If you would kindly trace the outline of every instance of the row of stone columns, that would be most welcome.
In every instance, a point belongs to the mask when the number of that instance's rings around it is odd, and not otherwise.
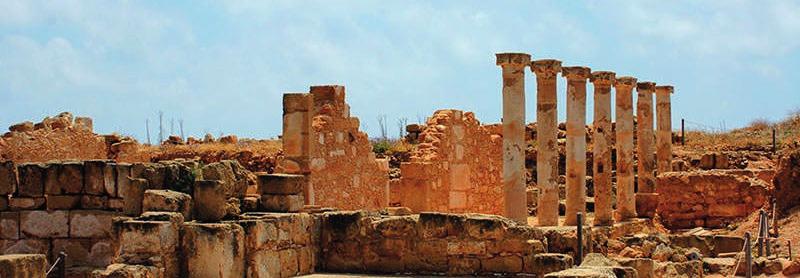
[[[611,193],[612,163],[611,86],[616,88],[617,210],[617,220],[626,220],[636,217],[636,197],[634,188],[633,157],[634,135],[632,89],[637,88],[638,147],[639,167],[639,193],[653,193],[655,186],[654,169],[657,164],[659,173],[671,171],[671,117],[669,96],[673,90],[671,86],[657,86],[651,82],[638,82],[634,77],[616,77],[613,72],[601,71],[592,72],[588,67],[562,67],[560,61],[551,59],[531,61],[530,55],[522,53],[498,53],[497,64],[503,69],[503,178],[505,194],[505,216],[521,223],[526,223],[527,213],[525,198],[525,170],[524,153],[526,145],[523,134],[525,122],[524,68],[529,65],[537,80],[537,178],[540,191],[537,215],[539,226],[558,226],[558,193],[557,94],[556,79],[559,71],[567,80],[566,213],[564,225],[576,225],[576,213],[585,213],[586,139],[585,129],[586,119],[586,87],[587,79],[594,83],[594,137],[593,162],[595,197],[595,225],[608,225],[614,222]],[[658,142],[654,151],[653,116],[653,103],[652,98],[654,91],[657,97]],[[653,159],[657,152],[657,163]]]

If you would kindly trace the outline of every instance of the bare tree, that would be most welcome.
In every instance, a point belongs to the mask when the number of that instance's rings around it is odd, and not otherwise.
[[[424,119],[422,115],[418,113],[416,116],[417,118],[417,123],[420,124],[424,124]]]
[[[175,135],[174,122],[175,122],[173,117],[172,119],[171,117],[170,122],[170,134],[169,134],[170,136]]]
[[[159,146],[163,141],[164,143],[163,130],[163,111],[160,111],[158,112],[159,116]]]
[[[179,123],[180,133],[181,139],[183,140],[187,139],[184,137],[183,120],[184,119],[179,119]]]
[[[385,115],[379,115],[378,117],[378,121],[382,140],[385,141],[388,139],[387,136],[387,125],[386,127],[387,116]]]
[[[151,141],[149,127],[149,119],[146,119],[146,132],[147,144],[150,145],[151,145]]]
[[[399,130],[399,139],[402,139],[405,135],[406,130],[405,127],[406,127],[408,123],[408,119],[404,117],[397,119],[397,123]]]

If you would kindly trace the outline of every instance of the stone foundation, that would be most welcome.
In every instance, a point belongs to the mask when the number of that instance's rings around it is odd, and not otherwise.
[[[725,226],[752,213],[767,204],[770,194],[771,186],[763,181],[760,176],[769,174],[756,170],[752,171],[744,170],[714,170],[710,171],[688,172],[674,172],[659,175],[657,179],[657,192],[660,196],[657,211],[665,227],[672,229],[678,229],[699,227],[720,228]]]

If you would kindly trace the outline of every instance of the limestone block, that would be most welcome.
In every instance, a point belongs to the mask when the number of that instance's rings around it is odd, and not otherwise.
[[[50,240],[46,239],[21,239],[17,240],[0,240],[0,254],[50,254]]]
[[[83,209],[88,209],[105,210],[108,205],[108,196],[86,195],[82,195],[81,200],[80,207]]]
[[[280,257],[278,251],[270,250],[262,250],[254,253],[247,252],[246,277],[247,278],[276,277],[281,277],[281,266]],[[248,263],[250,262],[259,262],[257,263]]]
[[[481,259],[481,264],[482,272],[491,273],[518,273],[522,272],[523,266],[523,261],[520,256],[512,255],[505,256],[499,256]]]
[[[11,197],[8,201],[8,205],[10,210],[18,211],[21,210],[34,210],[41,209],[45,205],[46,199],[43,197],[30,198],[26,197]]]
[[[108,207],[109,209],[114,211],[121,212],[124,210],[125,206],[125,199],[123,198],[109,198],[108,203]]]
[[[297,252],[293,249],[285,249],[278,252],[280,260],[281,270],[281,277],[293,277],[297,275],[298,271],[298,259]]]
[[[19,180],[16,195],[22,197],[42,197],[44,194],[44,183],[45,173],[47,168],[45,164],[41,163],[25,163],[19,165],[18,169],[19,173]]]
[[[301,195],[278,195],[266,194],[261,196],[261,204],[263,209],[267,211],[274,212],[297,212],[301,210],[305,204],[305,198]]]
[[[472,255],[481,256],[486,254],[486,242],[480,241],[468,240],[463,241],[449,241],[447,245],[447,254],[451,256],[467,256]]]
[[[62,164],[56,163],[48,163],[44,173],[44,193],[49,195],[53,195],[62,194],[61,183],[58,181],[59,173],[62,167]]]
[[[476,239],[497,239],[502,238],[507,227],[515,225],[506,218],[493,215],[484,215],[476,214],[474,215],[469,215],[464,222],[465,229],[468,235]]]
[[[524,272],[526,273],[535,274],[540,277],[548,273],[555,272],[567,269],[573,267],[573,258],[569,255],[554,253],[541,253],[543,254],[528,255],[523,258]]]
[[[103,172],[103,177],[104,193],[110,197],[114,197],[118,196],[117,193],[117,187],[116,182],[117,180],[116,163],[108,163],[104,165]]]
[[[102,195],[106,192],[105,181],[105,169],[107,162],[106,160],[88,160],[84,162],[84,191],[86,194],[97,195]]]
[[[130,264],[137,264],[152,265],[157,267],[164,268],[164,277],[173,278],[179,278],[181,268],[179,255],[180,237],[180,223],[184,219],[180,213],[162,213],[146,217],[143,214],[142,218],[115,223],[115,228],[120,246],[117,252],[118,256],[115,261]],[[160,219],[158,220],[146,220],[148,219]]]
[[[227,207],[226,187],[224,181],[214,180],[196,180],[194,186],[194,201],[198,204],[195,208],[194,215],[195,219],[206,222],[217,222],[224,218],[227,213],[226,207]]]
[[[153,266],[133,265],[121,264],[120,263],[108,265],[104,270],[95,270],[92,277],[97,278],[157,278],[164,277],[163,269]]]
[[[245,252],[244,241],[244,231],[241,226],[234,224],[211,224],[187,223],[183,225],[182,249],[186,258],[185,267],[188,271],[188,277],[244,277],[244,256]],[[295,255],[294,267],[295,271],[292,275],[296,274],[297,264]]]
[[[316,256],[314,248],[308,246],[297,249],[298,271],[297,275],[304,275],[313,273],[316,267]]]
[[[14,240],[18,240],[20,237],[20,216],[19,212],[0,212],[0,239]]]
[[[20,212],[20,230],[22,235],[29,238],[64,238],[69,236],[69,212],[61,210],[62,211],[26,211]]]
[[[131,171],[132,165],[127,163],[117,163],[114,168],[115,175],[116,181],[115,179],[116,189],[116,197],[125,198],[124,194],[129,190],[130,182],[129,178],[131,177]]]
[[[260,200],[260,196],[248,196],[242,199],[242,211],[245,212],[253,212],[258,211],[258,207]]]
[[[81,203],[81,195],[48,195],[46,198],[46,204],[47,210],[68,210],[78,208]]]
[[[703,263],[700,261],[688,261],[690,262],[676,263],[671,262],[663,263],[656,263],[654,271],[654,277],[703,277]]]
[[[416,236],[416,225],[417,221],[411,216],[404,216],[400,217],[390,217],[384,218],[371,222],[372,227],[384,237],[391,238],[408,238]]]
[[[9,210],[9,204],[8,196],[0,195],[0,211],[4,211]]]
[[[70,238],[111,238],[113,235],[112,228],[113,218],[118,216],[117,213],[106,211],[74,210],[70,212]]]
[[[576,253],[577,240],[577,231],[576,227],[562,226],[564,227],[543,227],[541,228],[544,233],[544,235],[547,239],[548,252],[553,253],[558,253],[567,254],[573,257]],[[592,246],[592,241],[590,236],[591,232],[591,227],[584,227],[583,236],[584,234],[583,243],[584,248],[583,253],[586,254],[590,253],[590,246]]]
[[[245,193],[247,184],[242,172],[243,168],[237,161],[227,160],[206,165],[202,169],[202,180],[215,180],[222,181],[225,188],[225,193],[227,197],[243,197]]]
[[[247,249],[247,254],[254,253],[260,250],[269,249],[274,249],[275,246],[278,240],[278,229],[274,220],[268,219],[250,219],[237,221],[235,223],[241,226],[244,231],[245,248]]]
[[[447,264],[449,268],[447,272],[448,275],[456,275],[460,276],[465,275],[474,275],[480,271],[480,260],[475,258],[468,258],[452,257],[454,258],[449,258]]]
[[[459,236],[465,229],[464,225],[465,219],[464,215],[430,212],[424,212],[419,215],[420,234],[425,238],[443,238],[449,236]]]
[[[17,174],[17,168],[13,161],[5,161],[0,163],[0,195],[8,195],[13,194],[16,190],[18,181]]]
[[[652,259],[642,258],[617,258],[615,259],[622,267],[630,267],[637,270],[638,277],[643,278],[650,278],[654,277],[654,262]]]
[[[53,240],[53,253],[65,252],[68,256],[66,262],[67,267],[81,266],[104,267],[111,263],[114,256],[114,241],[110,240],[82,239],[77,239],[72,238],[68,239],[57,239]]]
[[[130,183],[128,187],[124,188],[124,191],[120,191],[120,196],[124,198],[124,207],[123,212],[127,215],[138,215],[142,213],[142,208],[145,190],[149,187],[148,181],[145,179],[136,178],[132,178],[128,180]]]
[[[45,255],[39,254],[26,255],[22,254],[16,254],[12,255],[0,255],[0,277],[7,278],[40,278],[46,276],[47,259],[46,259]]]
[[[164,165],[157,163],[148,163],[144,165],[141,174],[141,178],[147,179],[149,187],[146,189],[161,189],[165,188],[166,173],[166,169]]]
[[[45,186],[46,193],[51,195],[72,194],[80,194],[83,189],[83,171],[84,167],[82,162],[66,162],[62,164],[53,164],[48,168]]]
[[[153,189],[144,191],[142,207],[143,211],[177,212],[182,214],[186,220],[191,220],[193,211],[193,201],[191,196],[187,194],[170,190],[151,190]]]
[[[303,193],[309,179],[304,175],[276,174],[258,174],[258,181],[261,194],[282,195],[294,195]]]

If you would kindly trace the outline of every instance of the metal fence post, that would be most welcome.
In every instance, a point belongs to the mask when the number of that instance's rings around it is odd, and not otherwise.
[[[583,253],[583,214],[579,212],[577,214],[577,246],[575,262],[578,266],[582,263]]]
[[[749,232],[748,232],[746,233],[745,234],[745,251],[746,271],[745,276],[748,278],[752,278],[752,257],[751,240],[751,236]]]

